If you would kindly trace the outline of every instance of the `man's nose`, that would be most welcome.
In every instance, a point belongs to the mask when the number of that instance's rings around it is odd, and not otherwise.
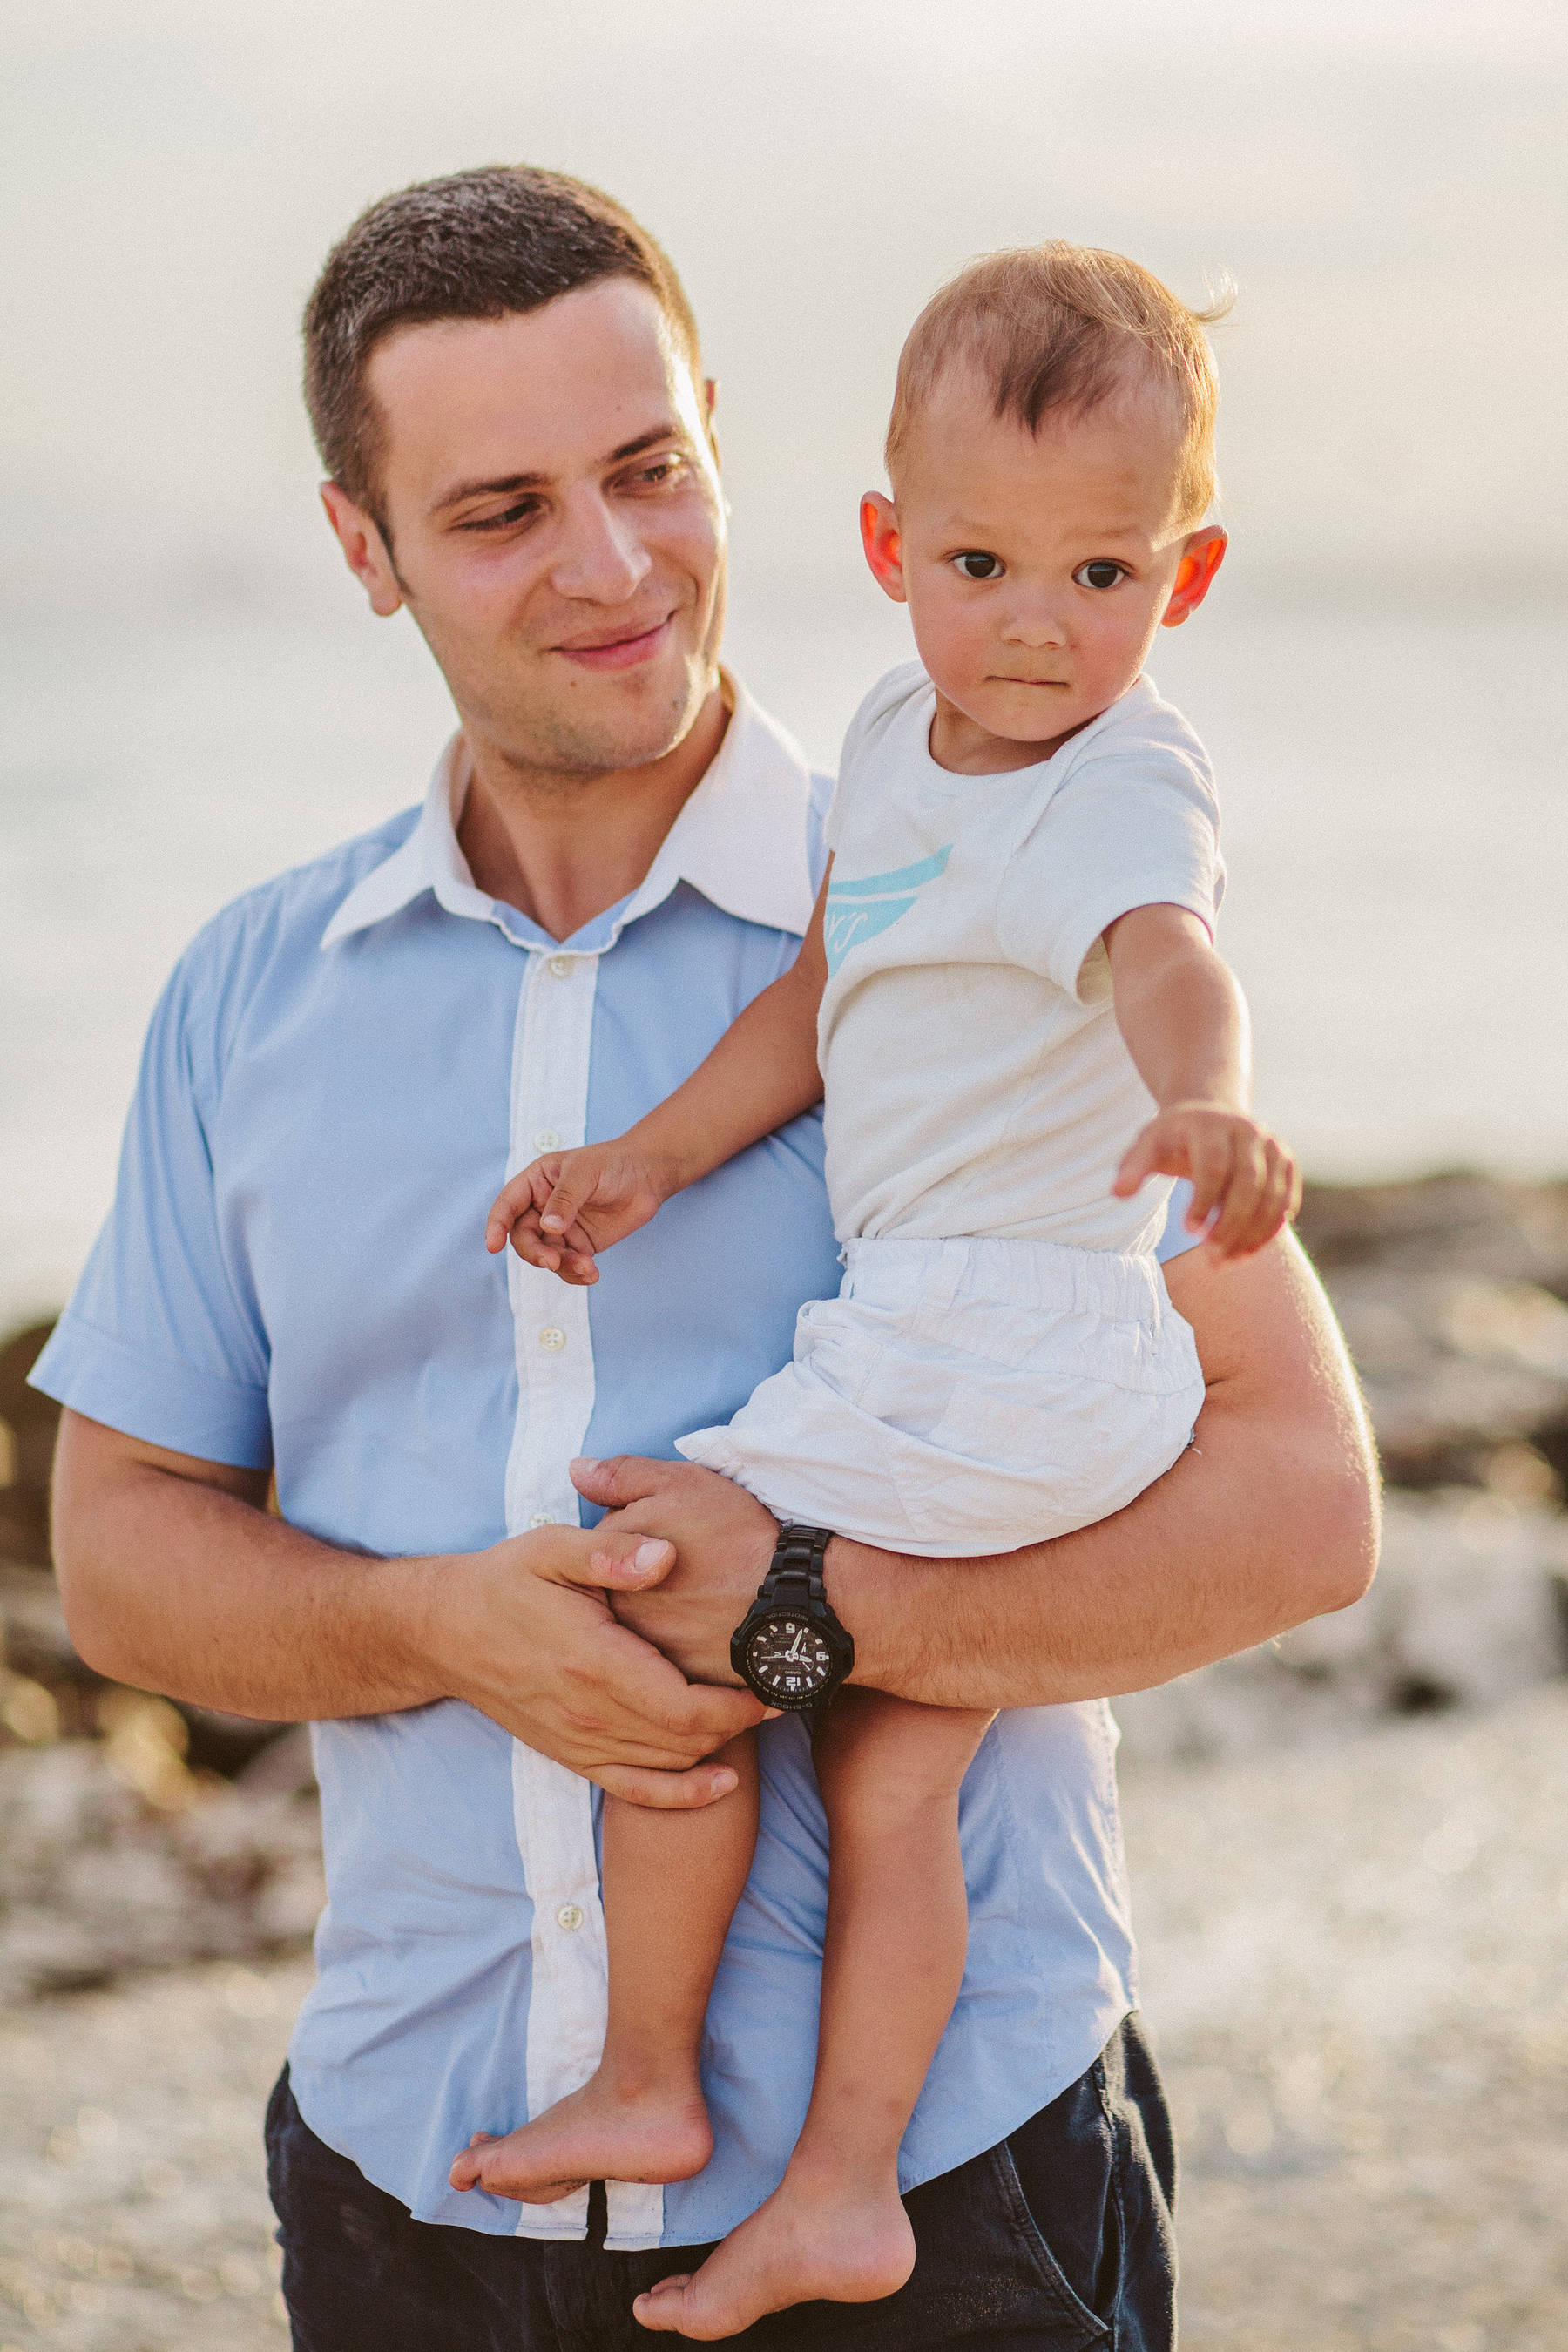
[[[601,496],[595,494],[569,503],[564,518],[564,527],[551,571],[552,584],[562,595],[608,604],[623,603],[632,596],[651,568],[652,558],[625,518],[620,518]]]

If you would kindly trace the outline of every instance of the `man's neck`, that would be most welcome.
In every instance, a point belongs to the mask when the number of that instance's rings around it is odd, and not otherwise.
[[[707,771],[722,741],[730,713],[717,685],[682,740],[663,757],[646,765],[568,780],[556,776],[531,778],[490,752],[472,747],[473,774],[458,830],[459,845],[479,890],[524,914],[553,939],[565,940],[640,886],[680,810]]]

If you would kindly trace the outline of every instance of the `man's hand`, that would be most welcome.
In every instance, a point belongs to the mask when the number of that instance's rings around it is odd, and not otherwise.
[[[572,1464],[573,1481],[584,1496],[613,1512],[598,1532],[629,1535],[656,1531],[674,1543],[678,1559],[672,1571],[633,1589],[617,1587],[612,1603],[617,1620],[653,1644],[686,1675],[705,1685],[736,1681],[730,1661],[730,1639],[756,1594],[769,1566],[778,1534],[777,1522],[745,1489],[716,1473],[691,1464],[627,1456],[604,1462],[580,1461]]]
[[[204,1706],[275,1722],[353,1718],[463,1698],[524,1742],[633,1802],[668,1808],[700,1807],[728,1792],[734,1774],[702,1761],[765,1714],[748,1692],[697,1686],[614,1616],[607,1595],[646,1594],[669,1573],[676,1554],[651,1528],[542,1527],[476,1553],[382,1559],[346,1551],[307,1534],[265,1510],[267,1475],[187,1456],[130,1437],[67,1410],[56,1457],[55,1553],[68,1625],[86,1662],[109,1678]],[[714,1681],[732,1685],[726,1654]]]
[[[1166,1106],[1141,1132],[1121,1160],[1111,1190],[1117,1197],[1131,1197],[1150,1176],[1157,1173],[1191,1180],[1194,1194],[1185,1220],[1188,1232],[1200,1233],[1214,1217],[1207,1243],[1222,1260],[1251,1255],[1270,1242],[1300,1208],[1302,1180],[1292,1154],[1247,1113],[1213,1102],[1187,1101]]]
[[[648,1223],[679,1183],[676,1172],[619,1141],[543,1155],[509,1181],[491,1206],[487,1221],[486,1245],[492,1255],[501,1251],[509,1241],[521,1258],[577,1286],[588,1286],[599,1280],[594,1255]]]
[[[464,1698],[516,1737],[626,1801],[671,1811],[702,1806],[730,1792],[737,1781],[733,1769],[703,1762],[730,1739],[764,1718],[764,1708],[747,1692],[689,1682],[678,1666],[617,1619],[611,1605],[651,1591],[669,1574],[677,1557],[674,1546],[621,1523],[591,1530],[551,1527],[446,1562],[431,1601],[429,1640],[452,1696]],[[721,1682],[731,1685],[726,1639]]]

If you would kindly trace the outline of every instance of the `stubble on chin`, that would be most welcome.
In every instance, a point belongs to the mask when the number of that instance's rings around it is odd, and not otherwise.
[[[510,727],[502,719],[495,747],[519,772],[526,772],[538,789],[569,791],[585,779],[647,765],[664,757],[682,741],[700,713],[710,687],[689,677],[675,682],[639,709],[557,709],[518,713]]]

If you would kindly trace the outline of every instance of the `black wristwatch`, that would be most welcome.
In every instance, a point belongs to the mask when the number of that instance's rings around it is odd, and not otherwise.
[[[770,1569],[751,1608],[731,1639],[731,1664],[754,1694],[768,1706],[804,1712],[826,1703],[848,1676],[854,1663],[854,1643],[825,1599],[822,1565],[832,1531],[785,1523],[781,1528]]]

